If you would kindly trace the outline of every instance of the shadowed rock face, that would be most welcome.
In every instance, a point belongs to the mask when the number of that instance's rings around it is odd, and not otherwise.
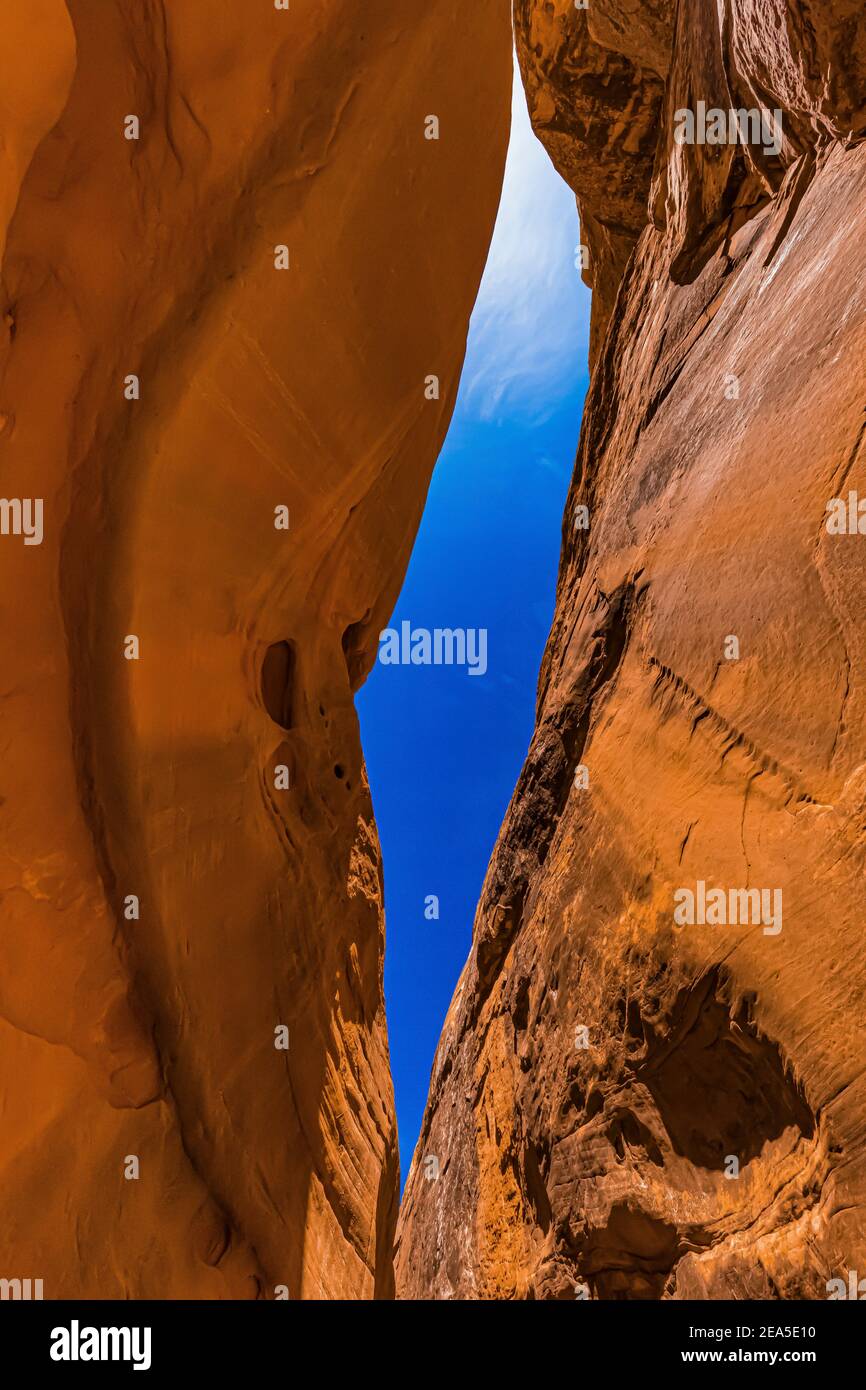
[[[220,1297],[389,1296],[397,1187],[396,1137],[382,994],[383,921],[379,854],[352,700],[399,590],[430,475],[454,402],[467,326],[495,218],[508,132],[511,72],[509,9],[497,0],[406,6],[387,0],[216,6],[203,0],[32,0],[0,18],[0,217],[3,230],[0,444],[4,499],[43,499],[43,544],[0,535],[0,627],[3,649],[3,769],[0,787],[0,1276],[42,1278],[45,1297]],[[440,119],[439,141],[423,138],[429,114]],[[139,139],[124,139],[127,115],[139,117]]]
[[[475,923],[473,948],[454,996],[433,1067],[429,1104],[404,1199],[398,1238],[398,1293],[421,1298],[624,1298],[827,1297],[827,1280],[860,1268],[866,1243],[866,1156],[861,895],[866,851],[866,637],[862,609],[866,536],[828,531],[828,502],[866,493],[866,291],[860,270],[866,225],[866,61],[861,8],[850,0],[682,0],[675,23],[662,6],[606,0],[604,30],[561,3],[516,3],[518,46],[538,132],[578,195],[583,222],[623,241],[604,264],[594,369],[565,523],[556,612],[540,678],[536,734],[493,855]],[[779,150],[676,144],[675,112],[697,102],[782,110]],[[683,902],[723,888],[726,913],[687,922]],[[766,890],[780,911],[755,915],[745,890]],[[656,36],[642,42],[652,74],[636,66],[635,24]],[[426,1180],[424,1158],[439,1158],[440,1179]]]

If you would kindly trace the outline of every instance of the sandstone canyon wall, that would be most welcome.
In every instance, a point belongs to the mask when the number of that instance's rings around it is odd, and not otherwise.
[[[494,852],[475,922],[473,947],[452,1002],[433,1067],[429,1101],[402,1208],[397,1259],[398,1295],[423,1298],[827,1298],[827,1280],[863,1268],[866,1251],[866,1105],[862,888],[866,847],[864,535],[827,529],[829,501],[866,495],[866,141],[866,31],[861,0],[598,0],[582,12],[567,0],[515,0],[517,46],[535,129],[577,196],[594,292],[591,382],[564,529],[556,611],[539,681],[536,734]],[[781,138],[716,146],[676,142],[677,112],[707,108],[781,111]],[[674,908],[704,886],[745,907],[735,923],[674,920]],[[766,890],[775,910],[756,920],[743,890]]]
[[[0,427],[4,533],[0,538],[3,737],[0,813],[0,1277],[42,1278],[45,1297],[172,1298],[390,1296],[397,1183],[395,1126],[382,995],[383,916],[379,854],[353,704],[399,590],[432,468],[453,407],[467,327],[496,214],[509,122],[512,29],[504,0],[460,0],[213,4],[206,0],[29,0],[0,14],[0,215],[3,231]],[[15,504],[44,503],[42,544],[15,533]],[[429,115],[440,120],[439,141],[424,139]]]

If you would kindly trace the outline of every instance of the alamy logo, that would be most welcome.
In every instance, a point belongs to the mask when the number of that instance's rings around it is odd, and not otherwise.
[[[674,141],[680,145],[714,145],[736,144],[760,146],[767,155],[777,156],[781,153],[783,113],[781,109],[769,110],[755,108],[730,109],[708,108],[704,101],[698,101],[695,110],[680,108],[675,113]]]
[[[467,666],[469,676],[481,676],[487,672],[487,629],[413,628],[410,622],[403,620],[399,634],[396,629],[388,628],[380,633],[379,661],[384,665],[448,665]]]
[[[866,535],[866,498],[861,500],[857,491],[849,491],[847,499],[832,498],[826,505],[827,517],[825,528],[828,534],[835,535]]]
[[[26,1301],[43,1299],[43,1279],[0,1278],[0,1300],[17,1300]]]
[[[848,1282],[839,1277],[828,1280],[826,1286],[829,1301],[848,1300],[861,1301],[866,1300],[866,1279],[860,1281],[857,1271],[848,1270]]]
[[[73,1319],[69,1327],[55,1327],[51,1333],[50,1358],[56,1361],[132,1361],[134,1371],[150,1369],[151,1364],[151,1343],[152,1331],[150,1327],[80,1327],[79,1321]]]
[[[675,925],[763,925],[763,935],[777,936],[782,931],[782,889],[732,888],[727,890],[720,888],[707,889],[705,881],[698,880],[694,891],[686,887],[675,889],[674,898],[675,904],[674,919]]]
[[[0,534],[7,535],[24,536],[24,545],[41,545],[43,538],[43,499],[13,499],[1,498],[0,503]]]

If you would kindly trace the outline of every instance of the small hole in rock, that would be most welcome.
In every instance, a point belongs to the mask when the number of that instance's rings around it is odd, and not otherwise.
[[[334,774],[338,779],[342,779],[345,774],[345,770],[342,765],[338,763],[334,765]]]
[[[351,689],[356,690],[360,684],[366,662],[365,646],[366,636],[366,619],[352,624],[345,630],[342,640],[342,647],[346,662]]]
[[[292,728],[296,661],[294,645],[287,640],[270,645],[265,655],[261,671],[261,692],[264,705],[270,717],[281,728],[288,730]]]

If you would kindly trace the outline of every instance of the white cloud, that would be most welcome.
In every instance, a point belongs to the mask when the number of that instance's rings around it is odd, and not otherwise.
[[[518,419],[528,422],[544,420],[566,394],[575,389],[586,368],[590,296],[574,263],[580,228],[573,194],[555,170],[532,130],[521,80],[515,66],[512,127],[502,198],[489,256],[472,319],[462,389],[462,408],[468,415],[485,420]]]

